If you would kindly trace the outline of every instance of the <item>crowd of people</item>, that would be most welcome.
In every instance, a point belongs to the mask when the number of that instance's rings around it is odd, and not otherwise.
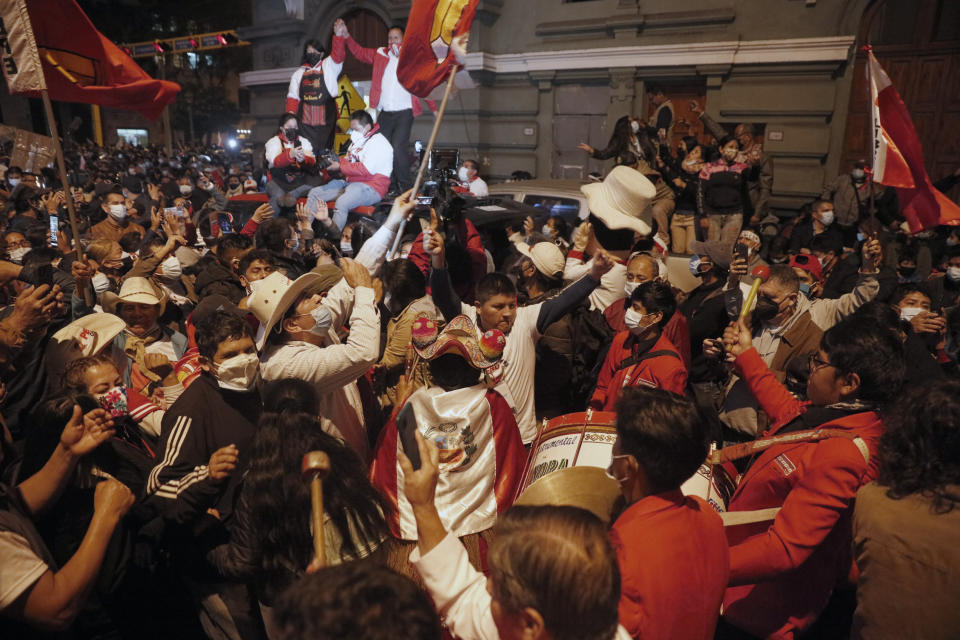
[[[509,247],[495,249],[464,212],[486,189],[470,159],[425,202],[409,190],[386,200],[390,214],[354,223],[352,213],[410,185],[403,160],[413,110],[393,82],[402,33],[392,29],[387,48],[363,49],[338,21],[331,55],[309,42],[262,171],[223,150],[69,146],[70,185],[47,169],[31,175],[0,157],[4,247],[0,268],[0,415],[0,637],[22,637],[395,638],[950,638],[957,630],[960,453],[960,232],[951,226],[908,234],[893,192],[871,183],[865,162],[833,181],[797,216],[780,218],[768,209],[773,165],[745,124],[729,135],[703,114],[716,143],[687,138],[671,149],[672,109],[661,89],[653,88],[654,118],[618,120],[608,149],[586,151],[617,163],[602,180],[582,186],[591,213],[573,228],[564,217],[547,215],[508,228]],[[607,519],[560,495],[554,505],[514,505],[546,420],[588,410],[612,414],[616,432],[606,470],[621,495]],[[329,152],[331,84],[347,48],[382,80],[379,122],[364,110],[350,115],[350,148]],[[329,458],[320,518],[300,466],[303,455],[319,450]],[[706,464],[731,487],[721,499],[680,488]],[[669,262],[687,258],[694,289],[671,281]],[[250,216],[231,205],[254,202]]]

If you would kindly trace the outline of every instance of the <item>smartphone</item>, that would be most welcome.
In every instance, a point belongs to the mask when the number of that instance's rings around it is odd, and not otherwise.
[[[433,201],[435,196],[418,196],[417,201],[418,205],[428,206],[432,206]]]
[[[411,404],[407,403],[401,410],[396,419],[398,431],[404,454],[408,457],[414,470],[418,470],[421,466],[421,461],[418,447],[415,435],[417,428],[417,423],[415,413]]]
[[[58,247],[58,237],[59,223],[58,216],[52,214],[49,219],[50,239],[50,245],[53,247]]]
[[[229,216],[226,214],[221,213],[219,216],[219,225],[223,234],[229,234],[233,232],[232,223]]]
[[[748,247],[744,244],[738,243],[735,248],[736,253],[738,258],[745,260],[747,260],[749,251]]]
[[[171,216],[182,217],[184,214],[183,210],[177,207],[169,207],[163,209],[164,216]]]

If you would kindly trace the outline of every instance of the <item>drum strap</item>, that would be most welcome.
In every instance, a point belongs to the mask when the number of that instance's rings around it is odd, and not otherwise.
[[[709,464],[719,464],[749,456],[777,445],[801,442],[814,442],[837,437],[851,440],[858,449],[868,466],[870,459],[870,453],[866,443],[862,438],[848,431],[839,429],[814,429],[760,439],[752,442],[729,446],[711,453],[708,458]],[[774,520],[781,508],[774,507],[758,510],[725,512],[719,514],[725,527],[768,521]]]

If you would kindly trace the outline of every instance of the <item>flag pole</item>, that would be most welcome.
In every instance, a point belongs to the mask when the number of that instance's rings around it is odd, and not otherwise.
[[[873,178],[877,144],[876,140],[878,124],[876,120],[875,106],[873,102],[872,48],[869,43],[863,46],[863,48],[867,55],[866,65],[867,75],[867,82],[868,102],[870,110],[871,128],[871,161],[869,170],[865,171],[867,180],[866,184],[869,191],[868,196],[868,211],[871,222],[874,229],[877,222],[876,218],[874,188]]]
[[[438,111],[437,111],[433,127],[426,150],[421,161],[411,193],[411,198],[416,198],[424,176],[426,167],[429,162],[430,155],[435,142],[454,82],[458,66],[454,64],[451,69],[444,95]],[[401,222],[391,248],[386,257],[387,260],[392,260],[398,251],[407,221],[405,217]]]

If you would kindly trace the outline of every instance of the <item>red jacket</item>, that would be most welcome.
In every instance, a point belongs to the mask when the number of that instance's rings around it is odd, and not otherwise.
[[[369,103],[370,108],[378,108],[382,89],[382,81],[385,70],[389,62],[389,56],[387,47],[380,47],[375,49],[362,47],[351,37],[347,37],[347,45],[351,53],[360,61],[373,66],[373,73]],[[412,101],[411,106],[414,118],[422,113],[422,107],[418,98],[411,94]],[[432,101],[428,101],[429,108],[434,109]]]
[[[614,411],[616,402],[625,386],[647,385],[680,394],[684,393],[687,381],[687,371],[676,349],[663,333],[647,352],[664,351],[674,352],[675,356],[666,355],[653,357],[620,369],[621,362],[637,354],[637,339],[628,331],[623,331],[615,336],[602,367],[595,390],[590,402],[592,408],[607,411]]]
[[[460,238],[466,238],[466,249],[470,257],[471,267],[471,282],[455,286],[455,291],[462,301],[467,304],[473,304],[475,298],[474,287],[487,273],[487,261],[481,236],[471,221],[465,218],[458,233]],[[412,261],[428,279],[431,267],[431,255],[426,250],[423,243],[423,236],[421,232],[416,237],[407,258]]]
[[[862,438],[870,453],[869,465],[853,441],[841,438],[776,445],[762,452],[744,474],[727,508],[731,512],[783,507],[774,520],[726,528],[730,549],[730,585],[724,597],[724,618],[745,631],[762,637],[793,638],[812,624],[823,609],[835,585],[851,572],[851,521],[853,502],[857,489],[877,477],[877,446],[884,429],[876,412],[864,411],[826,422],[822,427],[846,430]],[[772,426],[764,436],[775,435],[810,407],[796,399],[777,381],[754,348],[739,355],[734,365],[763,409],[770,417]]]
[[[711,640],[713,636],[729,571],[728,552],[721,519],[708,503],[697,497],[686,497],[678,490],[646,497],[632,505],[615,521],[610,533],[611,541],[617,554],[621,575],[620,623],[633,637],[648,640]]]
[[[689,325],[687,318],[680,311],[675,311],[663,329],[663,333],[675,347],[682,358],[684,365],[688,371],[691,367],[691,359]],[[624,320],[626,308],[623,303],[625,299],[609,305],[602,313],[613,331],[618,333],[627,329]]]

